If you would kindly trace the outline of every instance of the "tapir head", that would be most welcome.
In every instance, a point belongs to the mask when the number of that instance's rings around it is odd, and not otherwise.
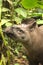
[[[35,20],[31,18],[32,19],[27,19],[23,20],[21,24],[17,25],[13,25],[9,27],[7,27],[4,31],[8,36],[12,38],[13,37],[16,41],[25,42],[29,41],[31,38],[31,32],[32,34],[36,27],[36,21]]]

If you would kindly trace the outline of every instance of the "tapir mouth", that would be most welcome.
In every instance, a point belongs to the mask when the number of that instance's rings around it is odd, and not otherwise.
[[[4,35],[6,35],[12,39],[16,39],[17,38],[16,34],[10,33],[12,32],[6,32],[5,30],[3,31]]]

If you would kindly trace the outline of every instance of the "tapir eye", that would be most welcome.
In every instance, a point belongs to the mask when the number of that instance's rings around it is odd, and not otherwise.
[[[21,29],[17,27],[14,29],[18,30]]]
[[[21,29],[19,28],[18,28],[16,28],[17,31],[23,33],[25,32]]]

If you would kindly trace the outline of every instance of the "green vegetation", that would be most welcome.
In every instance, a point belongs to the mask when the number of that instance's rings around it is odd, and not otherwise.
[[[6,27],[10,26],[16,23],[16,24],[18,24],[22,22],[22,19],[25,19],[25,18],[37,17],[37,24],[43,24],[43,0],[0,0],[0,65],[20,65],[19,63],[20,63],[21,60],[23,58],[23,59],[25,58],[26,59],[27,65],[28,65],[28,62],[27,62],[27,57],[25,56],[25,54],[24,54],[25,52],[24,52],[24,48],[22,44],[18,42],[15,42],[14,40],[8,37],[3,33],[4,28],[6,28]],[[19,56],[22,58],[20,59],[19,63],[18,62],[16,63],[16,61],[18,61],[19,59],[18,58]],[[38,17],[40,17],[38,18]],[[40,20],[41,19],[41,20]],[[21,55],[21,56],[20,55]]]

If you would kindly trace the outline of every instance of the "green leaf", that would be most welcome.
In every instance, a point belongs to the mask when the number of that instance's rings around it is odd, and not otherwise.
[[[4,8],[3,6],[2,11],[3,12],[11,11],[7,8]]]
[[[22,4],[24,8],[29,9],[33,8],[37,6],[37,1],[39,0],[22,0],[21,3]]]
[[[43,20],[37,20],[37,24],[43,24]]]
[[[39,6],[42,10],[43,8],[43,0],[39,0],[41,1],[38,1],[38,8]]]
[[[21,19],[19,17],[15,17],[15,22],[16,20],[17,24],[21,23]]]
[[[1,12],[2,4],[2,0],[0,0],[0,21],[1,19]]]
[[[2,0],[0,0],[0,8],[2,5]]]
[[[2,58],[0,64],[1,65],[6,65],[6,59],[2,53]]]
[[[0,62],[0,65],[2,65],[2,59]]]
[[[1,19],[1,6],[0,8],[0,21]]]
[[[18,8],[14,10],[19,14],[20,15],[21,15],[26,18],[27,17],[27,13],[25,9],[21,8]]]
[[[14,65],[21,65],[19,63],[15,63]]]
[[[12,25],[12,23],[8,22],[5,24],[7,27]]]
[[[23,55],[22,57],[26,59],[26,56]]]
[[[15,53],[19,54],[18,50],[16,48]]]
[[[2,19],[1,21],[1,25],[2,25],[8,22],[9,21],[11,20],[7,19]]]

